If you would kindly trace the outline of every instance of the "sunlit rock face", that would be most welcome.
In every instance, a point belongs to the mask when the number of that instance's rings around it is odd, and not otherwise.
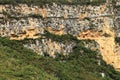
[[[45,35],[45,31],[47,31],[53,34],[61,36],[61,35],[68,34],[75,36],[77,39],[82,40],[86,40],[88,39],[96,41],[99,50],[104,60],[109,64],[113,65],[116,69],[120,68],[120,60],[119,56],[120,49],[119,45],[115,43],[115,37],[120,37],[120,27],[119,29],[120,23],[120,16],[119,18],[120,12],[120,7],[119,9],[120,4],[119,0],[115,2],[113,4],[107,0],[107,2],[103,4],[97,6],[89,5],[81,5],[83,6],[77,5],[58,5],[54,3],[51,5],[46,4],[42,7],[38,6],[32,6],[34,5],[29,6],[25,4],[21,4],[13,6],[14,5],[0,5],[0,35],[3,37],[9,37],[11,41],[12,40],[23,40],[27,38],[34,39],[41,38],[44,33]],[[24,44],[24,46],[28,48],[33,50],[39,54],[42,55],[45,53],[47,53],[51,56],[55,57],[56,52],[57,53],[61,53],[65,55],[70,53],[73,51],[73,47],[77,44],[73,42],[70,42],[62,43],[45,38],[40,41],[35,39],[35,43],[30,42],[29,44]]]
[[[42,39],[40,40],[35,40],[35,42],[32,42],[31,44],[31,42],[27,44],[23,45],[26,47],[30,49],[32,49],[36,52],[41,55],[45,55],[45,53],[49,53],[50,56],[55,57],[56,54],[59,54],[68,55],[68,53],[71,53],[73,48],[76,44],[77,43],[71,42],[64,42],[66,43],[53,41],[50,39]]]
[[[120,48],[115,46],[117,46],[115,43],[115,34],[114,30],[111,29],[109,19],[107,18],[105,18],[103,29],[100,31],[95,32],[93,31],[88,31],[81,33],[78,37],[78,39],[86,39],[95,40],[99,45],[99,49],[103,58],[107,63],[112,65],[116,68],[119,69],[120,67],[120,56],[119,52]]]
[[[17,39],[18,37],[18,40],[26,38],[28,37],[26,36],[27,34],[29,39],[30,38],[35,36],[32,35],[39,34],[43,34],[43,30],[46,29],[50,31],[52,33],[59,35],[66,34],[77,35],[81,32],[85,30],[88,30],[93,28],[97,29],[101,28],[101,27],[103,23],[103,17],[108,15],[112,15],[109,13],[109,9],[106,4],[103,4],[98,6],[86,5],[82,6],[78,5],[58,5],[54,3],[53,4],[52,6],[45,4],[42,8],[38,6],[29,6],[25,4],[20,4],[15,6],[11,5],[1,5],[0,8],[2,9],[1,12],[2,21],[1,26],[0,33],[1,31],[1,36],[10,36],[10,39]],[[38,31],[37,31],[33,29],[34,33],[29,34],[30,33],[26,31],[30,29],[28,28],[38,28]],[[23,33],[25,34],[22,34]],[[15,35],[17,36],[14,36]],[[36,38],[36,35],[35,37]]]

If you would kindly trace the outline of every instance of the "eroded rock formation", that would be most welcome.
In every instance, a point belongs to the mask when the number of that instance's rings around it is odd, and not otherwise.
[[[101,52],[101,54],[103,58],[107,63],[112,65],[116,68],[119,69],[120,67],[120,60],[119,62],[120,58],[119,52],[115,51],[119,48],[116,48],[115,39],[115,34],[114,30],[112,30],[109,24],[110,24],[108,20],[108,18],[106,18],[105,23],[102,30],[97,32],[89,31],[81,33],[79,37],[78,35],[78,39],[87,39],[94,40],[99,44],[99,48]]]
[[[120,35],[119,34],[119,28],[120,24],[119,19],[120,19],[119,14],[119,9],[113,7],[116,6],[120,6],[119,1],[114,4],[114,5],[108,1],[108,2],[97,6],[87,5],[79,6],[81,5],[59,5],[55,4],[54,2],[52,6],[51,6],[47,4],[42,7],[36,6],[29,6],[25,4],[20,4],[16,6],[10,5],[0,5],[0,18],[1,16],[0,23],[0,35],[3,37],[8,37],[12,40],[22,40],[26,38],[32,38],[34,39],[42,37],[45,31],[46,30],[53,34],[58,35],[60,35],[69,34],[74,36],[81,40],[89,39],[91,40],[95,40],[99,45],[99,49],[103,58],[107,63],[112,65],[116,68],[120,68],[120,62],[119,55],[120,57],[119,51],[119,47],[115,42],[115,37]],[[72,48],[74,47],[75,43],[62,43],[54,41],[50,39],[42,39],[42,41],[37,41],[36,39],[36,43],[25,44],[24,46],[33,50],[38,53],[42,55],[42,54],[47,53],[53,56],[57,53],[61,53],[66,54],[72,52]]]

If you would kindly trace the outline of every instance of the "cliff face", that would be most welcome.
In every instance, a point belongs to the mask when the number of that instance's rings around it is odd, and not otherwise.
[[[42,7],[36,6],[29,6],[25,4],[20,4],[15,6],[11,5],[0,5],[0,18],[1,16],[0,23],[1,27],[0,28],[0,35],[3,37],[8,37],[12,40],[22,40],[26,38],[34,38],[34,39],[43,37],[43,34],[44,36],[46,30],[53,34],[58,35],[62,35],[69,34],[75,36],[77,39],[82,40],[90,39],[91,40],[95,40],[98,44],[99,47],[97,47],[100,51],[103,58],[107,63],[113,65],[116,69],[120,68],[119,50],[119,46],[115,43],[115,37],[120,37],[119,35],[119,31],[120,21],[119,23],[120,16],[119,18],[120,10],[120,3],[119,1],[113,2],[108,1],[105,3],[97,6],[87,5],[81,5],[83,6],[77,5],[58,5],[54,3],[53,4],[52,6],[48,5],[47,4]],[[41,41],[36,40],[35,44],[31,42],[28,44],[24,44],[25,47],[32,49],[36,52],[42,55],[43,53],[47,53],[54,57],[56,53],[62,53],[66,55],[67,54],[72,52],[73,48],[76,44],[77,43],[71,42],[73,41],[69,42],[62,43],[54,41],[45,37],[43,38],[45,39],[41,39]]]
[[[56,5],[54,2],[53,6],[46,5],[42,8],[41,8],[37,6],[33,6],[29,7],[27,5],[21,4],[17,6],[7,5],[1,5],[2,10],[1,13],[2,15],[0,16],[4,19],[0,19],[2,20],[0,21],[4,23],[0,25],[2,26],[1,30],[1,35],[4,36],[11,36],[12,38],[11,34],[14,34],[19,35],[20,33],[24,33],[25,30],[27,30],[32,27],[33,28],[38,28],[39,26],[38,32],[36,32],[36,34],[38,33],[43,34],[43,29],[47,29],[51,32],[57,34],[66,34],[77,35],[86,30],[93,29],[99,29],[103,26],[104,22],[104,17],[111,16],[113,15],[109,13],[109,7],[108,9],[106,4],[105,4],[97,6],[93,6],[89,5],[88,6],[84,5],[85,6],[75,5]],[[112,21],[112,18],[110,18],[108,19]],[[3,30],[5,27],[5,31]],[[38,17],[39,19],[35,18]],[[10,32],[12,33],[7,33]]]
[[[81,34],[80,35],[78,38],[79,39],[86,39],[95,40],[99,45],[99,49],[103,58],[108,64],[112,64],[115,68],[119,69],[120,67],[120,60],[119,62],[120,58],[119,52],[120,48],[115,46],[117,46],[117,44],[115,44],[115,33],[111,28],[108,21],[108,17],[105,22],[104,20],[105,23],[102,30],[100,31],[102,32],[92,32],[90,31],[84,32]]]

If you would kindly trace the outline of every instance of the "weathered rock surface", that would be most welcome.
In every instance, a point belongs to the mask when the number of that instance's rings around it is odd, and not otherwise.
[[[46,30],[53,34],[59,35],[70,34],[76,37],[81,40],[82,39],[88,39],[95,40],[99,45],[99,49],[103,58],[107,63],[113,65],[116,69],[120,68],[120,56],[119,51],[120,53],[120,47],[116,44],[115,43],[115,36],[120,37],[120,6],[120,1],[111,2],[108,0],[106,3],[98,6],[84,5],[85,6],[75,5],[58,5],[54,3],[53,4],[52,6],[48,5],[47,4],[42,7],[36,6],[29,6],[25,4],[20,4],[16,6],[10,5],[0,5],[0,35],[3,37],[8,37],[12,40],[22,40],[26,38],[33,38],[35,39],[41,37],[45,30]],[[72,42],[70,43],[62,43],[54,41],[50,39],[43,39],[40,41],[36,40],[35,43],[24,44],[24,46],[35,51],[36,52],[42,55],[42,54],[47,53],[54,57],[55,53],[60,53],[67,54],[72,52],[72,49],[76,44]]]

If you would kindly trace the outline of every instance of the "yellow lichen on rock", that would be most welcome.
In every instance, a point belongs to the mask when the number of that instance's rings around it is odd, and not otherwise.
[[[45,9],[41,9],[40,15],[41,14],[43,18],[46,18],[47,16],[47,10]]]
[[[35,39],[41,37],[36,35],[37,33],[38,35],[38,29],[36,28],[32,28],[34,29],[29,29],[27,30],[26,28],[25,33],[18,34],[17,36],[12,36],[11,34],[10,39],[11,40],[22,40],[26,38],[30,38]],[[14,34],[13,33],[13,35],[14,35]]]
[[[58,30],[54,30],[50,27],[47,27],[46,30],[53,34],[58,35],[63,35],[65,33],[63,29]]]
[[[104,12],[106,8],[106,5],[101,5],[99,12],[99,14],[105,13]]]
[[[77,39],[81,39],[79,40],[84,39],[88,39],[93,40],[97,39],[99,35],[98,36],[97,32],[95,32],[88,30],[88,31],[80,33],[77,37],[76,35]]]
[[[87,13],[81,13],[79,16],[79,18],[80,20],[85,18],[86,16],[87,18]]]

